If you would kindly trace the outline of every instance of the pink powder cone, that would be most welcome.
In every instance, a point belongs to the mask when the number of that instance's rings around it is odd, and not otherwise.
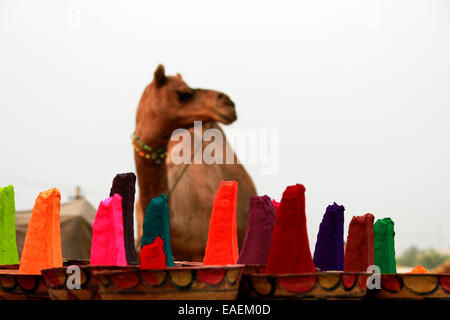
[[[125,251],[123,221],[122,198],[119,194],[114,194],[113,196],[104,200],[100,204],[94,220],[91,247],[90,265],[96,265],[121,266],[126,266],[127,264]]]

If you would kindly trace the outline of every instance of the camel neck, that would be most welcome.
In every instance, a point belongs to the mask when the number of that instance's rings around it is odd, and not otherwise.
[[[150,162],[149,160],[142,157],[135,152],[136,173],[139,178],[138,180],[139,190],[141,208],[144,212],[151,199],[156,197],[163,193],[168,195],[168,184],[166,159],[157,165]]]
[[[151,151],[147,150],[134,139],[132,144],[143,150],[137,151],[135,149],[135,159],[137,176],[139,177],[138,181],[140,198],[139,202],[144,212],[151,199],[156,197],[163,193],[168,195],[168,184],[166,158],[165,156],[157,162],[155,161],[157,157],[166,152],[170,138],[170,134],[167,138],[163,132],[153,120],[152,123],[137,123],[135,133],[144,146],[151,148]],[[138,153],[142,151],[142,155]]]
[[[133,139],[138,141],[141,145],[142,146],[146,145],[148,147],[155,150],[159,148],[162,149],[166,150],[167,148],[168,143],[170,139],[170,135],[168,136],[163,135],[159,134],[156,130],[139,130],[138,126],[133,134]]]
[[[161,143],[157,143],[158,147],[152,147],[147,144],[134,132],[132,136],[132,144],[136,154],[145,159],[150,163],[156,165],[160,165],[165,161],[167,154],[167,142],[164,146],[164,141]]]

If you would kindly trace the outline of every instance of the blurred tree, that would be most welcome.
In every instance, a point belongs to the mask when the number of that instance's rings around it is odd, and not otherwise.
[[[420,253],[420,251],[416,246],[412,246],[406,250],[402,255],[397,258],[397,264],[404,266],[416,266],[417,264],[416,265],[417,258]]]
[[[443,263],[448,259],[450,258],[450,256],[442,254],[433,249],[429,249],[427,250],[422,252],[420,256],[420,264],[429,269],[435,268],[436,267]]]
[[[450,259],[450,255],[441,253],[433,249],[427,249],[421,250],[414,246],[409,247],[404,253],[397,258],[397,264],[399,265],[413,267],[419,265],[421,265],[428,269],[432,269],[443,263],[448,259]]]

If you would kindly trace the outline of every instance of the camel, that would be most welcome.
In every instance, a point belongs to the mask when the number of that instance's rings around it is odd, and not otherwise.
[[[155,69],[153,81],[144,89],[136,113],[136,125],[133,143],[135,147],[135,161],[139,190],[136,211],[138,226],[138,244],[142,236],[145,210],[151,199],[165,193],[168,197],[171,240],[174,259],[181,261],[203,261],[208,234],[210,217],[215,194],[222,180],[234,180],[238,182],[237,226],[239,247],[241,247],[247,225],[250,196],[257,194],[253,181],[242,165],[237,162],[237,158],[233,151],[234,164],[174,164],[170,156],[172,148],[179,142],[170,140],[173,131],[180,128],[188,129],[192,134],[194,122],[200,120],[204,129],[213,128],[220,130],[224,138],[224,145],[231,149],[227,142],[224,134],[218,123],[229,124],[237,119],[234,102],[225,94],[217,91],[191,88],[184,82],[180,74],[173,76],[166,76],[164,66],[160,65]]]

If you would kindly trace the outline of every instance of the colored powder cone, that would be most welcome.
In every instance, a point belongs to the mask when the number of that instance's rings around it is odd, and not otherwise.
[[[415,267],[409,272],[408,273],[414,274],[418,274],[429,273],[429,272],[426,268],[421,265],[419,265]]]
[[[273,231],[266,271],[268,274],[313,273],[316,271],[311,254],[307,232],[305,208],[305,186],[298,184],[296,185],[287,187],[283,194],[280,205],[279,212],[276,216],[276,222]]]
[[[280,202],[277,202],[277,201],[273,199],[272,201],[274,206],[276,210],[276,213],[280,212],[279,211]]]
[[[275,220],[276,212],[273,203],[269,197],[265,195],[266,196],[252,196],[250,199],[250,204],[248,222],[248,228],[247,228],[243,244],[237,264],[256,265],[266,265],[269,252],[272,235],[272,231],[275,224]]]
[[[236,264],[239,257],[239,252],[237,238],[237,220],[236,222],[238,183],[235,181],[222,181],[215,196],[211,215],[207,242],[203,264],[206,265],[219,265]]]
[[[135,247],[134,234],[134,211],[135,193],[136,175],[133,173],[126,173],[122,174],[117,174],[114,179],[110,193],[110,197],[117,193],[122,197],[123,224],[126,259],[128,264],[137,264],[137,255]]]
[[[15,220],[15,211],[14,190],[13,186],[10,185],[6,187],[0,188],[0,265],[6,265],[19,264],[18,253],[16,243]]]
[[[146,210],[143,225],[143,234],[141,242],[141,249],[153,243],[158,236],[163,240],[163,246],[165,257],[165,264],[168,268],[174,266],[174,261],[171,244],[168,202],[168,197],[164,194],[161,195],[151,200]]]
[[[321,222],[317,238],[314,254],[314,265],[322,271],[327,271],[331,270],[338,271],[342,271],[344,267],[344,245],[343,241],[344,217],[344,206],[340,206],[335,203],[332,205],[328,206]]]
[[[54,188],[40,193],[36,200],[29,223],[26,235],[20,262],[19,274],[41,274],[40,270],[49,268],[62,267],[62,255],[60,225],[60,201],[61,197],[58,189]]]
[[[127,266],[124,242],[123,216],[122,205],[122,197],[118,194],[114,194],[114,195],[100,202],[93,224],[93,230],[91,243],[90,264],[94,266],[104,265],[105,266]]]
[[[164,253],[164,242],[158,235],[153,242],[153,243],[143,246],[140,255],[140,269],[162,269],[166,268],[166,257]]]
[[[396,273],[396,262],[395,253],[394,238],[395,234],[394,229],[394,222],[389,218],[385,218],[383,219],[378,219],[374,225],[374,263],[379,267],[382,274],[389,273]]]
[[[344,271],[349,272],[366,272],[368,267],[374,264],[374,234],[373,230],[374,218],[372,214],[368,213],[362,216],[354,216],[351,221],[349,227],[345,252],[344,265]]]

